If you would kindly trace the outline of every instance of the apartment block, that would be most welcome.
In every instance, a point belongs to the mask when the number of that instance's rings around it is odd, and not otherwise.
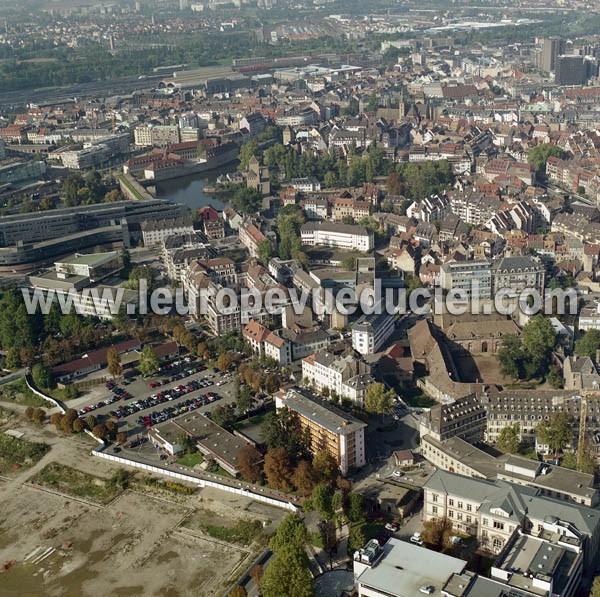
[[[308,222],[303,225],[301,229],[301,238],[302,244],[312,246],[321,246],[366,252],[371,251],[374,246],[374,240],[373,233],[365,227],[357,225],[325,222]]]
[[[360,468],[366,464],[365,443],[364,432],[367,425],[361,421],[347,414],[328,403],[309,397],[295,388],[280,392],[275,399],[277,410],[287,408],[297,415],[303,429],[308,430],[311,440],[311,450],[313,454],[326,449],[337,461],[342,474],[347,474],[350,469]]]
[[[394,332],[395,328],[395,315],[387,313],[385,310],[381,313],[375,313],[361,316],[358,321],[352,324],[352,347],[362,355],[373,354],[379,351]]]
[[[486,260],[480,260],[476,261],[468,261],[452,262],[446,263],[441,266],[441,275],[440,279],[442,288],[447,291],[454,290],[462,290],[468,299],[472,299],[477,297],[482,300],[491,299],[492,295],[492,280],[491,263]]]

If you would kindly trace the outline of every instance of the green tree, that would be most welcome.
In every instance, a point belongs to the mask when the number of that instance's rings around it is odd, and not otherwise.
[[[268,240],[264,240],[259,243],[258,248],[258,257],[261,262],[266,265],[268,264],[273,255],[272,247]]]
[[[251,139],[243,144],[240,150],[238,158],[240,163],[239,166],[239,170],[244,172],[248,170],[250,160],[253,156],[259,158],[260,154],[258,145],[258,141],[255,139]]]
[[[147,377],[154,374],[158,371],[159,367],[159,362],[158,358],[154,349],[150,344],[146,344],[142,350],[138,367],[143,376]]]
[[[226,429],[232,429],[237,419],[235,411],[235,406],[232,404],[228,404],[224,406],[217,406],[211,410],[211,417],[214,422],[222,427]]]
[[[308,538],[307,531],[304,523],[298,515],[294,514],[287,514],[278,527],[276,532],[270,540],[269,545],[274,552],[280,551],[286,547],[290,547],[299,549],[303,549],[307,542]]]
[[[597,351],[600,347],[600,330],[594,330],[596,329],[588,331],[580,338],[576,341],[574,353],[580,356],[587,356],[595,360]]]
[[[234,194],[232,198],[232,204],[235,210],[243,214],[253,214],[259,211],[262,201],[261,193],[257,189],[240,187]]]
[[[261,433],[262,440],[269,449],[282,448],[289,454],[293,462],[308,458],[310,454],[309,445],[309,437],[305,431],[301,427],[299,419],[295,413],[286,408],[283,408],[277,411],[269,413],[265,418],[262,426]]]
[[[523,348],[535,364],[543,365],[548,358],[555,344],[555,332],[549,319],[541,315],[537,315],[525,325],[522,332],[521,341]]]
[[[546,144],[540,144],[531,148],[528,155],[528,161],[534,168],[537,176],[545,178],[546,166],[548,158],[552,156],[563,159],[565,157],[565,153],[557,146]]]
[[[546,444],[556,453],[561,453],[566,445],[573,440],[573,418],[568,413],[560,412],[553,412],[550,416],[539,423],[536,430],[538,442],[542,444]]]
[[[364,524],[356,524],[358,525],[353,525],[350,529],[348,540],[348,551],[353,552],[362,548],[367,544],[367,538],[364,529]]]
[[[277,552],[266,569],[260,584],[261,593],[263,597],[281,597],[283,586],[286,597],[310,597],[314,594],[312,586],[312,577],[309,567],[308,558],[304,550],[291,547],[285,547]]]
[[[385,415],[390,413],[393,407],[395,396],[394,392],[391,390],[386,390],[384,384],[378,382],[369,385],[365,393],[364,404],[365,410],[370,413],[373,414]]]
[[[347,514],[350,521],[355,523],[366,520],[366,509],[364,497],[362,494],[351,492],[347,498]]]
[[[49,367],[40,363],[36,363],[31,370],[32,378],[35,385],[40,388],[50,389],[54,387],[54,381],[51,370]]]
[[[515,423],[516,424],[503,427],[498,437],[497,445],[500,450],[506,453],[514,454],[518,453],[520,446],[520,442],[519,435],[520,431],[519,424]]]
[[[248,386],[244,386],[240,391],[238,397],[236,401],[237,408],[240,415],[245,415],[248,411],[252,409],[255,401],[253,397],[250,389]]]
[[[355,271],[356,269],[356,265],[357,261],[355,257],[347,257],[342,261],[341,265],[343,269],[350,271]]]
[[[579,462],[578,461],[578,454],[573,452],[567,452],[562,456],[560,464],[562,467],[590,474],[593,474],[595,470],[595,459],[586,448]]]
[[[500,363],[500,367],[501,373],[514,379],[520,379],[523,375],[523,363],[525,356],[521,346],[521,340],[514,335],[502,336],[502,344],[497,353],[497,357]]]
[[[334,488],[329,484],[319,484],[313,489],[311,500],[313,507],[319,514],[323,520],[329,520],[333,519],[335,513],[333,507],[333,502]]]

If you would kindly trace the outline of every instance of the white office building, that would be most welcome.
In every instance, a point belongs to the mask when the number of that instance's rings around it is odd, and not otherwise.
[[[365,252],[371,251],[374,247],[374,240],[373,233],[363,226],[347,224],[326,222],[306,222],[301,229],[301,238],[302,244],[312,246],[323,246]]]

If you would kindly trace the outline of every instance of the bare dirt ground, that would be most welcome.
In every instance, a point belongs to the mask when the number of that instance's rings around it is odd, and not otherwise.
[[[204,534],[195,522],[201,521],[229,528],[236,520],[259,520],[271,530],[283,517],[284,512],[235,495],[212,489],[203,489],[190,496],[172,495],[163,491],[128,489],[105,506],[32,486],[28,481],[51,462],[59,462],[105,480],[110,479],[116,470],[112,465],[88,455],[92,445],[82,438],[57,436],[50,427],[41,428],[11,421],[11,428],[18,428],[25,433],[24,439],[39,440],[43,437],[52,447],[51,451],[31,468],[15,472],[0,481],[0,501],[3,507],[0,522],[0,563],[16,562],[0,575],[0,595],[88,596],[107,595],[205,596],[222,595],[243,572],[261,549],[261,545],[254,543],[248,546],[221,541]]]
[[[503,375],[500,370],[500,364],[495,355],[489,354],[487,355],[476,355],[465,357],[454,356],[455,363],[457,367],[462,381],[464,382],[497,384],[501,385],[510,383],[514,383],[512,379]]]

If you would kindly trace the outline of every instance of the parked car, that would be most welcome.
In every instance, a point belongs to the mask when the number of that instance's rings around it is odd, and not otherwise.
[[[424,542],[423,541],[419,532],[415,532],[410,538],[410,542],[417,545],[422,546]]]

